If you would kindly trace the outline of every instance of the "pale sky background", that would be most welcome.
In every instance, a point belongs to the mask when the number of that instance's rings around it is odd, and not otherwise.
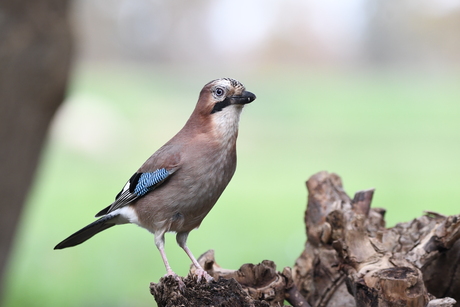
[[[205,63],[211,60],[217,60],[231,65],[235,62],[253,65],[276,65],[280,63],[293,62],[303,65],[316,65],[337,66],[386,64],[406,62],[418,65],[452,67],[452,61],[457,67],[460,60],[460,45],[458,31],[460,27],[460,1],[454,0],[342,0],[305,1],[299,0],[263,0],[243,1],[239,0],[199,1],[119,0],[75,0],[73,15],[80,59],[96,61],[127,61],[161,63]],[[447,51],[451,58],[443,57]],[[443,41],[445,46],[439,44],[439,40]]]

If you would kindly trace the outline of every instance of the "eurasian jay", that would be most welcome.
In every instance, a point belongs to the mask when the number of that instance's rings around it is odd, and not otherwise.
[[[196,268],[195,272],[199,279],[203,276],[208,280],[212,279],[202,268],[187,246],[186,242],[189,232],[198,227],[217,201],[231,179],[236,169],[236,143],[240,115],[244,105],[255,100],[256,96],[245,88],[239,81],[228,78],[221,78],[210,82],[203,87],[195,108],[185,125],[176,135],[149,158],[128,181],[116,197],[113,203],[95,215],[100,218],[70,236],[57,245],[54,249],[61,249],[81,244],[96,234],[115,225],[133,223],[146,229],[154,234],[155,243],[160,253],[167,271],[167,275],[177,276],[170,267],[164,249],[164,233],[169,232],[176,232],[176,242],[187,254]]]

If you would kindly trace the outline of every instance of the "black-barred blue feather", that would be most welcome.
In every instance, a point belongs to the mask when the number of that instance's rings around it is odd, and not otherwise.
[[[141,173],[133,191],[137,196],[142,196],[149,192],[150,191],[159,183],[163,181],[169,176],[169,172],[165,169],[163,168],[155,171],[156,172]],[[131,190],[131,185],[130,187],[130,192]]]
[[[137,199],[143,196],[149,192],[153,190],[167,178],[171,173],[167,170],[164,167],[153,172],[139,173],[135,173],[129,180],[118,194],[115,199],[113,203],[96,214],[96,217],[102,216],[107,214],[117,209],[125,206]]]

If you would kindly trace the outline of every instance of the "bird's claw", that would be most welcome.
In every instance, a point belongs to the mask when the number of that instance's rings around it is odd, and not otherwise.
[[[212,282],[210,281],[214,280],[212,276],[207,273],[204,269],[200,268],[197,268],[194,273],[197,277],[197,281],[200,282],[203,277],[204,277],[207,282]]]

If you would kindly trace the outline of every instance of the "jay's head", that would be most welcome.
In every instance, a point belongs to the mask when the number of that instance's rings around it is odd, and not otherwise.
[[[244,105],[250,103],[257,98],[253,93],[246,91],[244,86],[238,81],[230,78],[220,78],[212,81],[205,85],[201,91],[197,105],[189,120],[188,125],[206,132],[211,130],[217,133],[221,138],[236,136],[238,129],[238,124],[241,111]]]
[[[220,78],[212,81],[205,85],[200,94],[199,100],[197,104],[197,111],[199,111],[200,115],[207,117],[218,118],[222,116],[227,116],[234,113],[239,114],[244,105],[253,101],[257,98],[253,93],[246,91],[244,86],[239,81],[229,78]]]

